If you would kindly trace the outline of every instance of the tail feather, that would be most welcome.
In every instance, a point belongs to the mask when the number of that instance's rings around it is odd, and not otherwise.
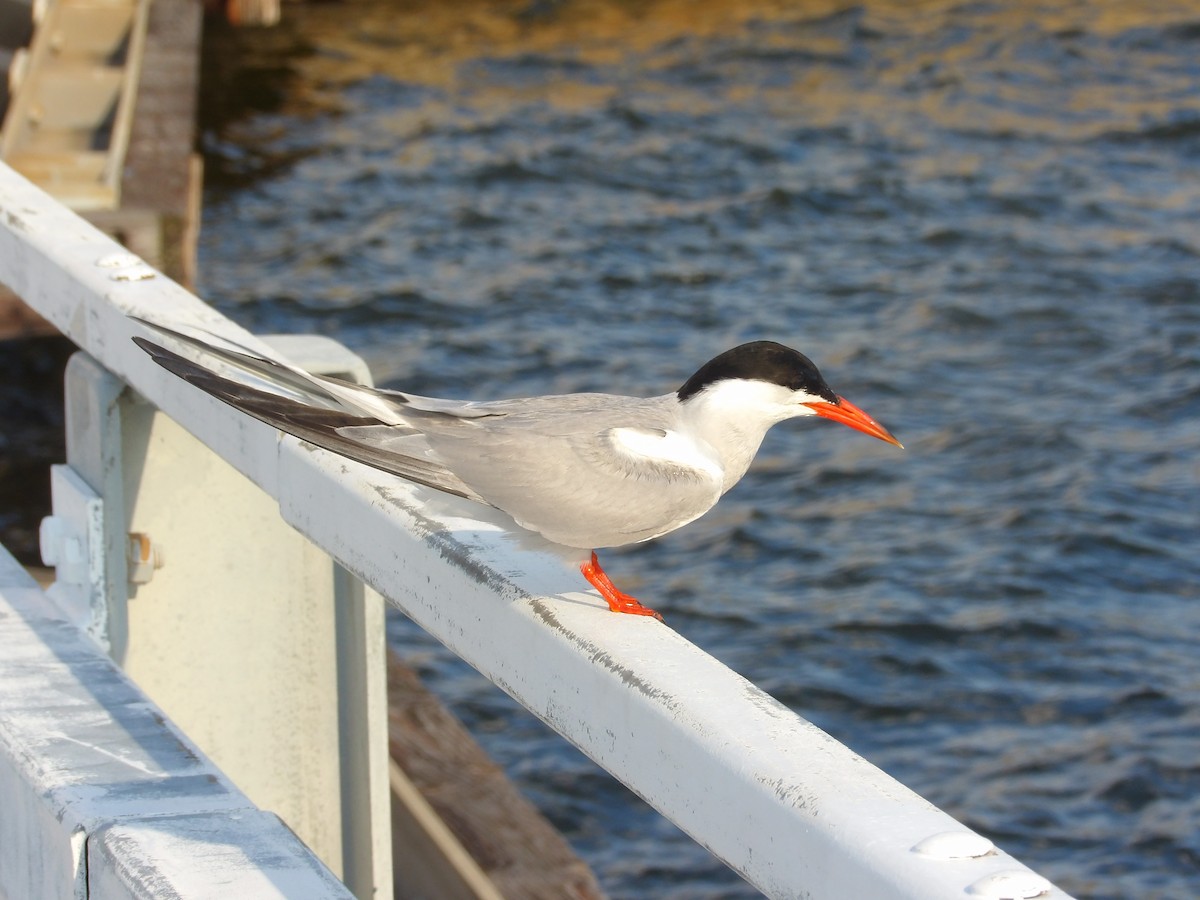
[[[390,425],[403,423],[403,417],[395,407],[404,402],[403,395],[394,395],[396,399],[390,399],[374,389],[336,378],[315,375],[285,362],[266,358],[228,338],[218,338],[237,350],[204,341],[151,321],[134,317],[139,322],[197,351],[220,360],[224,363],[258,378],[275,388],[287,391],[301,398],[303,402],[335,409],[351,409]]]
[[[134,342],[151,356],[154,361],[183,380],[256,419],[323,448],[378,469],[439,490],[479,502],[487,502],[445,467],[430,459],[401,454],[357,440],[340,432],[343,428],[390,425],[376,417],[309,404],[243,384],[220,375],[172,351],[141,337],[133,337]],[[205,344],[188,338],[186,342],[212,352]],[[233,352],[223,350],[215,355],[226,360]],[[270,366],[278,365],[269,360],[260,360]],[[396,424],[397,431],[403,431],[406,426]],[[279,366],[285,372],[292,371],[286,367]]]

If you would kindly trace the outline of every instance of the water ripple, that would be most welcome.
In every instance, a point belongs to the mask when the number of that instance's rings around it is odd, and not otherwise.
[[[240,62],[213,83],[236,86],[254,72],[261,88],[227,112],[208,106],[203,289],[217,304],[254,328],[329,331],[364,353],[380,381],[427,393],[491,397],[579,389],[655,393],[675,388],[699,362],[740,340],[771,336],[814,355],[836,388],[889,424],[910,449],[902,456],[833,427],[788,423],[769,435],[754,471],[710,516],[652,545],[611,553],[606,567],[665,612],[671,624],[851,746],[1082,897],[1186,897],[1198,874],[1200,558],[1196,551],[1200,445],[1200,182],[1194,175],[1200,151],[1200,13],[1189,3],[830,4],[826,16],[801,5],[655,2],[648,4],[373,4],[288,10],[295,48],[276,37],[239,34]],[[613,897],[754,896],[700,849],[406,624],[392,622],[392,642],[428,660],[425,673],[591,863]]]

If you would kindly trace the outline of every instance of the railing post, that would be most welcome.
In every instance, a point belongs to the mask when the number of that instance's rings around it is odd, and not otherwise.
[[[258,806],[276,812],[359,898],[391,896],[391,860],[387,754],[384,602],[281,519],[276,501],[85,354],[75,356],[66,373],[68,466],[104,500],[102,545],[92,549],[104,571],[105,596],[93,600],[89,629],[140,687],[179,724]],[[362,361],[332,342],[321,342],[307,361],[330,374],[368,380]],[[305,344],[291,341],[288,351],[303,357]]]

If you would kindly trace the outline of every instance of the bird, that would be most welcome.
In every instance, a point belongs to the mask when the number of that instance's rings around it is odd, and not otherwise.
[[[707,361],[671,393],[646,398],[600,393],[577,393],[482,401],[432,398],[395,390],[377,389],[310,372],[219,337],[224,347],[139,318],[149,328],[237,370],[237,381],[142,336],[132,338],[159,365],[198,388],[262,422],[342,456],[429,487],[499,509],[520,527],[579,552],[578,569],[614,612],[662,619],[662,615],[616,587],[600,565],[597,550],[649,541],[681,528],[704,514],[746,474],[769,428],[792,418],[816,417],[838,422],[897,447],[903,446],[884,426],[831,389],[811,359],[790,347],[766,339],[743,343]]]

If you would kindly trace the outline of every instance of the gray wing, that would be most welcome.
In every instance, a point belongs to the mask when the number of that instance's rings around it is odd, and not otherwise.
[[[721,481],[689,467],[652,460],[629,452],[613,436],[618,428],[663,433],[675,425],[670,397],[645,399],[583,394],[478,404],[491,415],[467,419],[414,413],[410,419],[436,458],[485,501],[511,515],[517,523],[557,543],[584,548],[618,546],[650,539],[688,523],[711,508],[720,497]],[[341,433],[360,433],[353,426]]]

